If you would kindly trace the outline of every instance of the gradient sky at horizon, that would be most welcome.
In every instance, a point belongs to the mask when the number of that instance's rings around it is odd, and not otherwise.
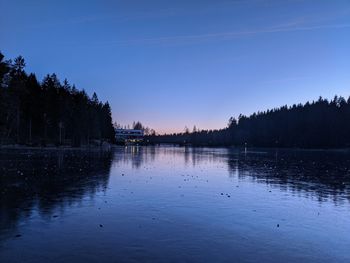
[[[348,97],[350,93],[350,1],[319,1],[297,0],[275,1],[252,0],[242,1],[218,0],[157,1],[153,0],[103,1],[88,1],[0,0],[0,49],[8,59],[22,54],[26,60],[28,72],[35,72],[40,80],[48,73],[56,73],[61,81],[66,78],[80,89],[84,89],[91,95],[95,90],[101,100],[111,102],[114,121],[125,125],[137,120],[161,133],[183,131],[186,125],[191,129],[195,125],[202,129],[223,128],[231,115],[237,117],[240,113],[247,114],[272,108],[316,99],[320,96],[331,98],[336,94]]]

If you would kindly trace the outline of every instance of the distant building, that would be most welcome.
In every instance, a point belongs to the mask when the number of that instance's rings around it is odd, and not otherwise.
[[[116,134],[116,141],[119,143],[138,143],[143,141],[144,136],[144,132],[143,130],[133,129],[121,129],[117,128],[116,130],[115,128]]]

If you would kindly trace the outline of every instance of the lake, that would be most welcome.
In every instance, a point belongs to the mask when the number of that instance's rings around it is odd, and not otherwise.
[[[200,148],[165,146],[151,147],[113,147],[112,151],[0,149],[0,262],[187,262],[350,262],[350,151],[313,151],[270,149],[252,149]]]

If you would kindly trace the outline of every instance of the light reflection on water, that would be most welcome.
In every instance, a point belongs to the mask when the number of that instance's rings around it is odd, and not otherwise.
[[[236,149],[175,147],[129,147],[116,147],[112,152],[66,150],[62,151],[18,150],[1,150],[0,155],[0,262],[203,262],[350,262],[350,158],[350,153],[343,151],[250,150],[246,153]]]

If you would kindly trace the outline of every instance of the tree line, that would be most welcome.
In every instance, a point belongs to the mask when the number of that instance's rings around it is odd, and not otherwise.
[[[188,129],[182,133],[160,135],[146,137],[152,143],[166,143],[187,144],[205,146],[234,146],[266,147],[317,148],[341,148],[350,147],[350,96],[347,100],[342,97],[335,96],[332,100],[325,99],[321,97],[316,101],[289,106],[286,105],[281,107],[261,112],[255,113],[249,116],[241,115],[236,119],[232,117],[229,120],[227,127],[219,130],[206,130],[189,132]]]
[[[103,141],[114,142],[115,138],[115,132],[112,124],[111,109],[109,103],[100,101],[95,93],[90,98],[84,90],[78,90],[75,86],[70,84],[66,79],[61,83],[55,74],[47,74],[42,81],[38,81],[34,73],[27,74],[24,69],[26,65],[23,57],[19,56],[13,60],[5,60],[4,56],[0,51],[0,144],[24,144],[36,146],[57,145],[64,145],[79,146],[87,144],[101,144]]]

